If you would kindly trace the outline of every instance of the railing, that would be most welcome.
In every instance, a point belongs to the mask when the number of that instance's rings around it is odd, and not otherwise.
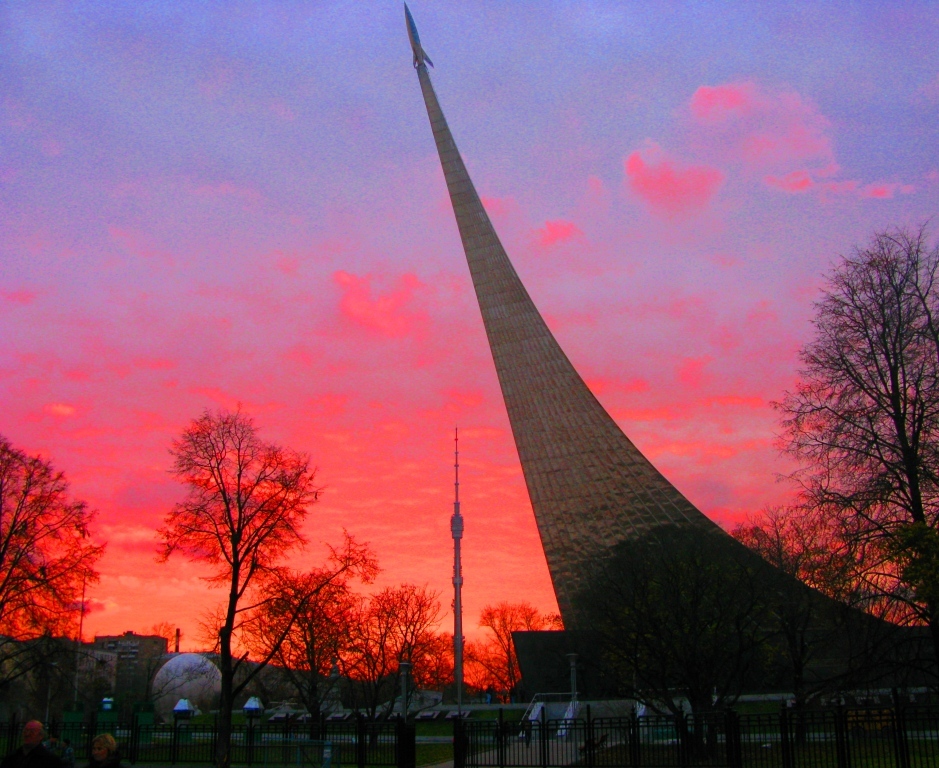
[[[328,743],[327,755],[333,768],[364,768],[368,766],[402,768],[413,768],[415,761],[415,737],[413,724],[399,721],[371,721],[361,716],[347,721],[279,724],[237,725],[232,727],[231,763],[251,766],[317,764],[310,755],[323,755],[322,745]],[[90,758],[91,742],[98,733],[109,732],[117,739],[121,755],[130,763],[214,763],[218,728],[213,724],[200,724],[182,721],[176,724],[124,723],[91,723],[51,722],[47,727],[47,732],[61,743],[69,738],[79,765]],[[0,723],[0,755],[5,755],[18,744],[23,723]]]
[[[730,711],[701,716],[665,717],[591,718],[588,706],[586,717],[573,720],[505,721],[500,714],[499,720],[454,723],[455,768],[550,768],[573,765],[593,767],[672,768],[699,766],[711,768],[939,768],[939,707],[914,707],[879,709],[785,710],[769,715],[740,715]]]

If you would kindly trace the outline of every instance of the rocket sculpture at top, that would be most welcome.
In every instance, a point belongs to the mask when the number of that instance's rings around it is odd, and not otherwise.
[[[413,63],[415,68],[417,68],[426,62],[433,68],[433,63],[423,50],[418,32],[412,16],[406,4],[405,5],[405,11],[408,34],[413,54]]]
[[[589,577],[591,566],[614,545],[667,523],[715,533],[721,530],[697,509],[641,454],[593,395],[557,343],[528,294],[502,246],[468,174],[433,89],[427,67],[429,63],[409,9],[404,7],[414,62],[490,346],[562,618],[567,629],[579,628],[575,595]]]

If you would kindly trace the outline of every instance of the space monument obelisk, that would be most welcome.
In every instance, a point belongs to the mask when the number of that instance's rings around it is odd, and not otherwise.
[[[555,340],[511,264],[466,169],[438,101],[426,67],[433,66],[422,45],[412,15],[405,4],[406,22],[413,58],[500,384],[562,618],[567,629],[576,629],[575,595],[589,576],[590,567],[615,544],[669,523],[716,533],[721,530],[682,495],[637,449],[591,392]]]

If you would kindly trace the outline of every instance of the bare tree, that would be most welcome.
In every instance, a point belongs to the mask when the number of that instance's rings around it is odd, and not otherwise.
[[[683,529],[678,526],[659,526],[643,536],[617,544],[607,560],[598,563],[579,600],[595,634],[598,647],[621,694],[677,716],[683,711],[677,697],[686,697],[695,715],[733,703],[746,685],[761,675],[766,641],[772,632],[767,626],[767,596],[772,592],[772,570],[743,546],[720,533]]]
[[[888,620],[890,604],[869,593],[863,578],[859,578],[858,565],[864,566],[851,544],[842,537],[839,524],[813,507],[795,506],[766,510],[734,528],[732,535],[792,580],[777,579],[774,589],[767,591],[768,629],[774,630],[766,643],[770,653],[768,676],[793,691],[797,709],[819,695],[866,685],[878,685],[886,677],[912,671],[917,665],[914,654],[919,641],[902,637]]]
[[[468,644],[467,660],[470,667],[477,667],[469,673],[475,685],[496,690],[507,702],[521,679],[512,633],[519,631],[533,631],[561,628],[560,617],[556,615],[545,615],[527,602],[515,603],[501,602],[495,605],[486,605],[480,614],[479,626],[489,631],[486,640]]]
[[[166,621],[160,621],[151,626],[150,631],[151,636],[163,637],[167,642],[167,648],[171,650],[175,648],[177,628],[173,623]],[[183,637],[181,631],[179,637]]]
[[[74,622],[80,611],[84,585],[95,583],[99,577],[95,567],[105,548],[90,542],[88,531],[95,515],[84,502],[70,499],[68,483],[62,473],[55,470],[50,462],[39,456],[29,456],[0,435],[0,686],[44,663],[45,654],[36,652],[38,638],[64,635],[74,630]]]
[[[413,680],[415,688],[420,688],[442,692],[454,685],[454,664],[453,637],[452,633],[432,633],[424,647],[424,652],[420,662],[414,667]]]
[[[439,622],[441,611],[438,592],[408,583],[397,587],[387,588],[361,601],[351,628],[349,651],[343,659],[346,673],[353,683],[351,687],[356,704],[365,708],[370,717],[374,718],[383,704],[387,704],[386,714],[390,713],[399,685],[399,666],[402,661],[411,661],[416,679],[423,675],[422,668],[432,666],[431,657],[438,649],[434,629]]]
[[[939,495],[939,344],[939,247],[928,244],[925,228],[914,231],[900,229],[875,233],[867,246],[839,259],[816,306],[815,339],[801,350],[801,382],[776,405],[783,418],[787,450],[805,465],[794,477],[800,484],[804,503],[822,512],[839,526],[863,567],[858,574],[866,592],[888,598],[896,621],[928,624],[935,653],[939,660]]]
[[[285,570],[265,583],[259,606],[253,613],[245,632],[245,643],[257,656],[267,657],[273,649],[275,660],[309,712],[314,715],[320,713],[325,698],[339,693],[328,688],[332,667],[348,649],[357,600],[349,583],[355,578],[370,584],[378,570],[377,562],[368,547],[358,544],[347,533],[342,548],[332,548],[327,566],[301,573]]]
[[[163,562],[176,552],[215,568],[210,581],[225,588],[227,593],[218,628],[218,644],[221,687],[216,764],[220,768],[228,768],[231,761],[231,718],[235,697],[274,656],[276,645],[236,681],[236,673],[247,660],[247,652],[236,659],[234,651],[244,616],[258,607],[247,599],[251,591],[276,572],[278,563],[289,551],[306,543],[299,529],[320,491],[314,484],[314,472],[307,456],[261,440],[252,419],[240,411],[207,412],[191,423],[170,449],[174,460],[172,471],[188,488],[187,497],[172,509],[159,532]]]

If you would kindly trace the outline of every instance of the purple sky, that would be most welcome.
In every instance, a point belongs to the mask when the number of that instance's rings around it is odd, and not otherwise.
[[[0,432],[23,449],[48,455],[99,513],[96,535],[110,543],[86,628],[90,634],[176,623],[194,648],[199,616],[217,600],[187,561],[154,562],[155,529],[182,490],[167,474],[169,442],[203,409],[244,405],[265,437],[311,453],[327,492],[310,517],[308,564],[345,528],[375,548],[384,570],[379,584],[429,583],[449,601],[453,426],[461,425],[466,624],[471,635],[483,604],[526,599],[549,611],[556,607],[411,59],[401,3],[160,3],[122,3],[5,2],[0,9]],[[882,227],[917,224],[936,216],[939,193],[939,16],[933,3],[811,3],[415,2],[410,5],[429,56],[435,87],[468,167],[523,281],[576,366],[632,440],[704,512],[726,525],[791,493],[776,477],[792,467],[776,448],[777,421],[770,404],[797,380],[797,348],[811,336],[812,303],[831,260]]]

